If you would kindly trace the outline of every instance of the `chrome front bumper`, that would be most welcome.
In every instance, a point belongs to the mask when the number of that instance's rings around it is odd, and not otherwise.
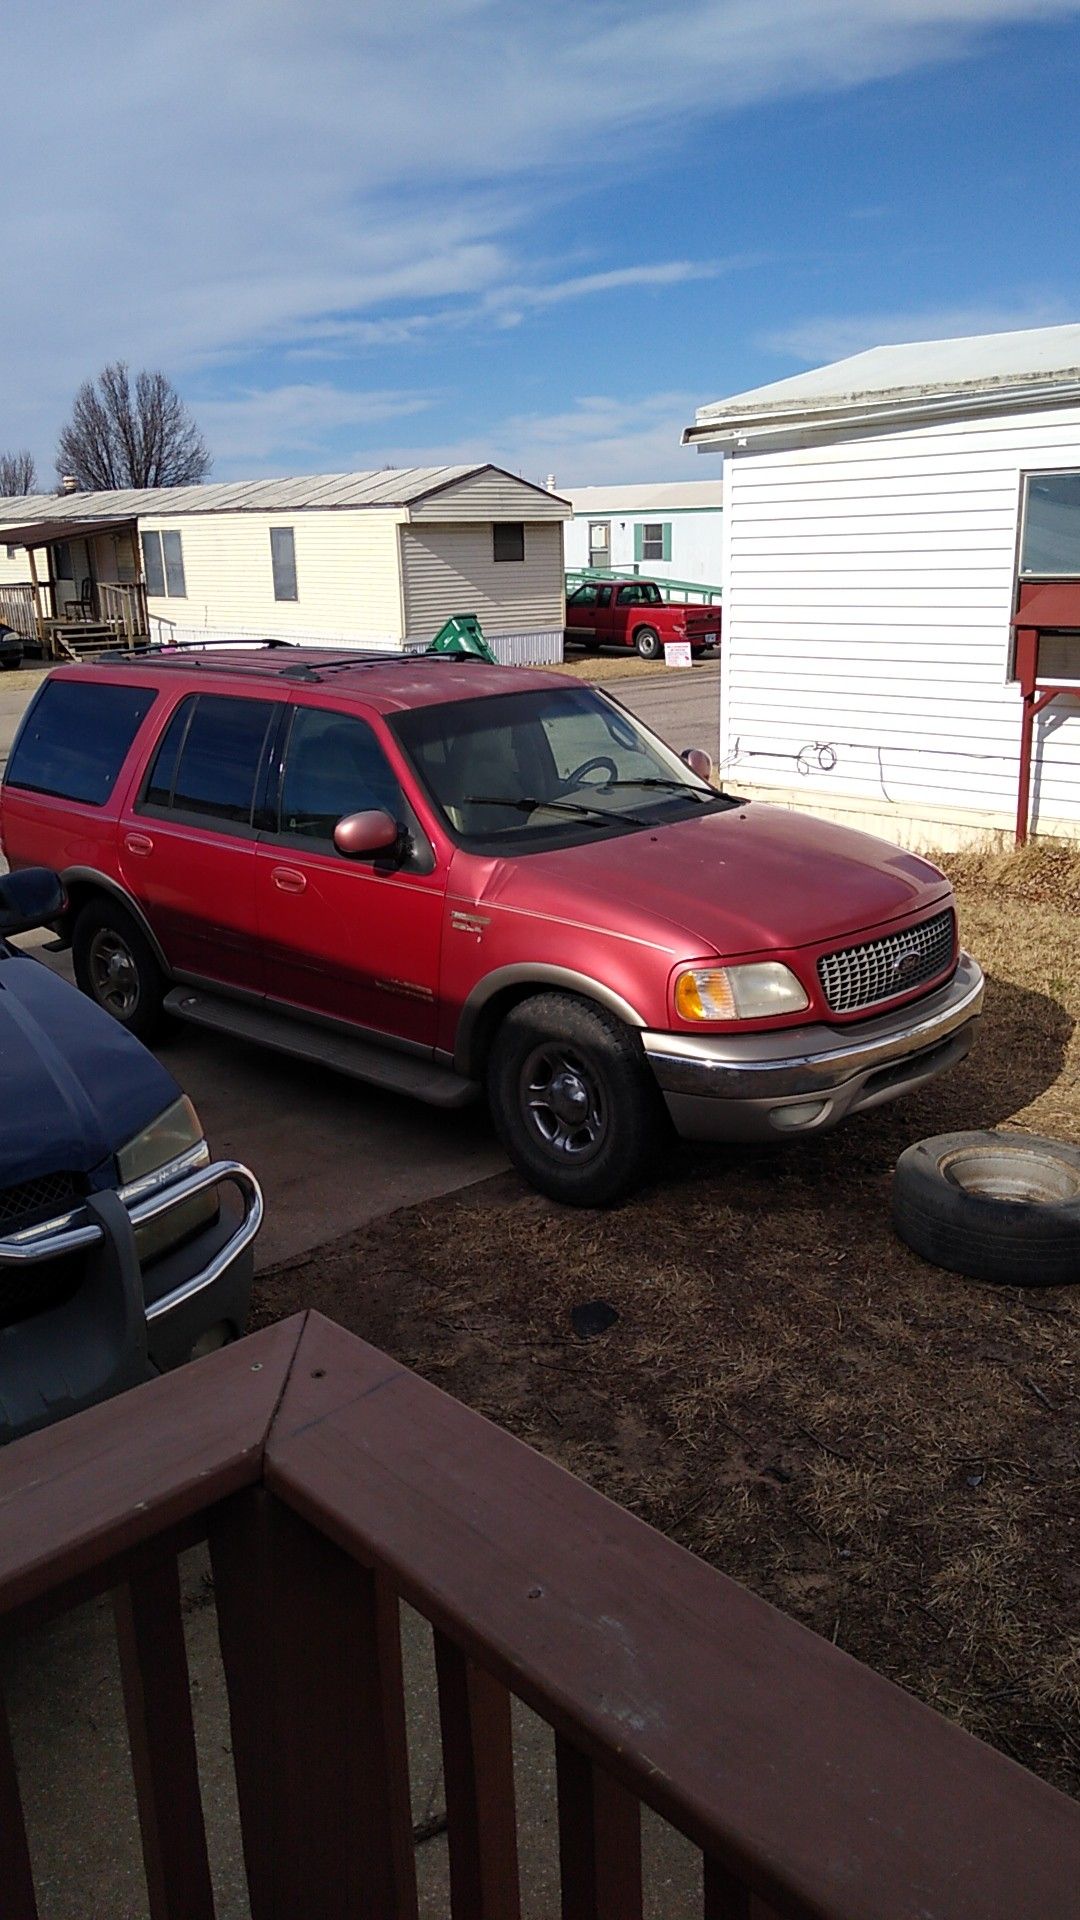
[[[953,1065],[968,1052],[982,1007],[984,984],[979,964],[963,952],[951,981],[924,999],[844,1031],[822,1025],[734,1035],[645,1032],[640,1037],[677,1131],[686,1138],[721,1140],[772,1139],[829,1129],[850,1114],[900,1097]]]
[[[264,1205],[261,1189],[254,1175],[238,1161],[219,1161],[163,1182],[160,1174],[120,1191],[132,1230],[158,1219],[211,1188],[230,1181],[240,1190],[244,1215],[227,1240],[201,1268],[145,1307],[148,1324],[165,1316],[212,1286],[255,1238],[263,1219]],[[106,1237],[102,1223],[83,1217],[87,1209],[81,1208],[0,1239],[0,1273],[6,1267],[23,1268],[100,1245]]]

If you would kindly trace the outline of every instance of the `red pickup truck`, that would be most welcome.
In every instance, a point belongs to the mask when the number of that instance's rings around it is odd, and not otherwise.
[[[255,1040],[439,1105],[456,1107],[484,1092],[513,1162],[540,1190],[574,1204],[603,1205],[634,1189],[652,1169],[670,1128],[691,1139],[780,1140],[817,1132],[925,1083],[968,1051],[984,991],[978,965],[959,950],[950,883],[928,861],[847,829],[722,792],[600,690],[552,674],[439,657],[402,658],[295,648],[138,658],[56,668],[33,698],[14,743],[2,785],[2,845],[12,868],[43,863],[61,871],[69,902],[58,929],[71,943],[78,984],[129,1029],[148,1039],[164,1014]]]
[[[720,642],[720,607],[665,601],[657,582],[637,578],[625,581],[583,583],[566,595],[566,638],[594,650],[606,642],[634,647],[643,660],[661,659],[665,642],[689,642],[694,655]]]

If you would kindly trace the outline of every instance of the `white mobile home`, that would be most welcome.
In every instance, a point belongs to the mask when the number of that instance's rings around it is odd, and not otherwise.
[[[34,580],[34,614],[55,652],[76,651],[87,632],[146,630],[176,639],[266,637],[392,649],[431,638],[453,613],[475,612],[498,655],[508,660],[561,660],[564,617],[563,523],[571,514],[567,501],[491,465],[381,471],[281,480],[0,500],[0,551],[26,549],[22,578]]]
[[[725,455],[725,617],[720,754],[741,789],[873,828],[910,844],[956,844],[991,830],[1010,830],[1016,815],[1022,702],[1016,676],[1012,620],[1024,583],[1080,579],[1080,324],[1031,331],[885,347],[700,408],[683,440]],[[1080,837],[1080,640],[1057,638],[1055,677],[1078,687],[1047,704],[1036,722],[1031,791],[1032,829],[1044,835]]]
[[[590,569],[639,574],[659,580],[689,581],[718,590],[722,584],[723,546],[723,481],[717,480],[576,488],[566,492],[574,513],[565,530],[566,565],[569,570]]]

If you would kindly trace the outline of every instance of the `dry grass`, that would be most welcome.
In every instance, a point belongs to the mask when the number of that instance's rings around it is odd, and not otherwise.
[[[787,1150],[678,1151],[650,1190],[609,1215],[558,1210],[505,1176],[447,1202],[402,1213],[259,1283],[262,1320],[314,1303],[510,1428],[772,1601],[1068,1790],[1080,1791],[1080,1576],[1078,1554],[1077,1293],[986,1288],[930,1268],[895,1240],[888,1226],[889,1182],[897,1154],[913,1137],[1006,1122],[1080,1141],[1080,942],[1077,937],[1077,858],[1039,849],[1018,858],[951,856],[967,940],[991,974],[984,1036],[970,1059],[949,1078],[834,1135]],[[600,1340],[576,1340],[569,1319],[571,1305],[602,1295],[620,1316]]]

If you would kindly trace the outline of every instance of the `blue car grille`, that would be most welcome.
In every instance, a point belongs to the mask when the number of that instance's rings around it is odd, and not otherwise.
[[[56,1172],[0,1189],[0,1236],[17,1231],[55,1215],[64,1213],[77,1206],[85,1191],[85,1182],[70,1172]]]
[[[818,975],[827,1003],[832,1011],[841,1014],[864,1010],[908,992],[946,972],[952,960],[955,946],[955,914],[951,908],[920,924],[861,945],[846,948],[818,959]]]

